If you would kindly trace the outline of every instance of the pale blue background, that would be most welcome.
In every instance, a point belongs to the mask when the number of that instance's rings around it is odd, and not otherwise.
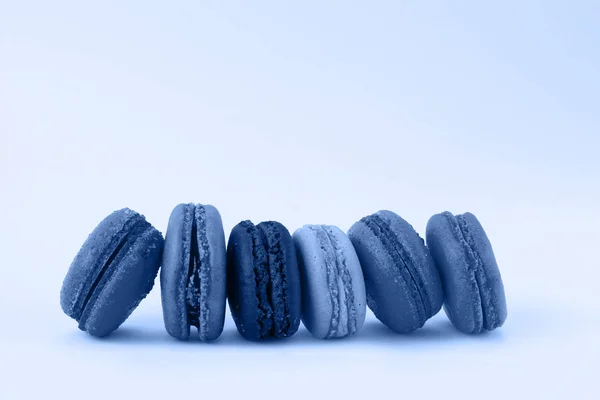
[[[572,1],[428,2],[274,1],[129,1],[0,1],[0,239],[2,254],[0,286],[0,398],[13,399],[35,397],[144,398],[212,397],[248,393],[263,398],[265,390],[274,396],[348,398],[406,398],[418,395],[469,397],[594,398],[600,391],[597,375],[600,360],[598,306],[600,199],[600,3]],[[274,346],[248,345],[238,338],[229,316],[223,339],[213,345],[176,343],[168,339],[162,325],[159,290],[155,290],[110,341],[92,340],[59,310],[58,293],[68,265],[91,229],[111,210],[128,206],[142,213],[163,233],[172,207],[187,200],[214,204],[222,212],[226,233],[241,219],[282,221],[292,231],[306,223],[333,223],[345,230],[358,218],[384,207],[400,214],[423,234],[428,217],[443,210],[475,212],[489,232],[504,277],[509,305],[507,325],[490,335],[473,338],[455,333],[442,312],[414,336],[391,335],[370,316],[361,335],[347,341],[317,342],[303,329],[293,339]]]

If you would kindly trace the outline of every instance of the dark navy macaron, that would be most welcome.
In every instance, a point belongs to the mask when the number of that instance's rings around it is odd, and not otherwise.
[[[107,335],[119,327],[151,290],[160,265],[164,242],[162,235],[143,216],[132,210],[126,208],[114,212],[105,218],[90,234],[71,264],[63,283],[60,295],[60,301],[63,311],[78,322],[80,329],[98,337]]]
[[[216,208],[210,205],[192,204],[179,204],[173,210],[170,217],[165,239],[165,247],[162,260],[161,275],[161,290],[164,322],[167,332],[172,336],[179,339],[188,339],[190,335],[190,326],[196,326],[200,340],[212,340],[219,337],[223,329],[226,304],[226,253],[225,240],[221,217]]]
[[[227,293],[231,312],[237,328],[241,335],[248,340],[258,340],[292,336],[298,329],[301,316],[301,290],[298,266],[294,244],[288,231],[282,224],[272,221],[260,223],[256,225],[249,221],[243,221],[234,227],[229,238],[227,250]]]
[[[503,283],[491,244],[483,228],[477,218],[471,212],[455,216],[449,212],[434,215],[428,222],[426,232],[427,243],[441,276],[445,295],[444,308],[449,318],[457,329],[465,333],[478,333],[492,330],[503,325],[507,316],[507,308]]]
[[[367,304],[378,319],[395,332],[402,333],[409,333],[423,326],[425,322],[440,310],[443,300],[441,281],[437,270],[423,240],[409,223],[391,211],[383,210],[363,218],[354,224],[348,232],[351,241],[355,248],[363,270],[367,296]]]

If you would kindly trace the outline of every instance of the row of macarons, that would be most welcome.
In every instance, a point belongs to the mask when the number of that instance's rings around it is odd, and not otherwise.
[[[61,288],[60,299],[62,310],[79,323],[79,328],[94,336],[106,336],[119,327],[152,289],[159,271],[164,322],[167,333],[184,341],[196,330],[201,340],[215,340],[223,330],[227,302],[238,332],[249,341],[292,336],[298,329],[301,321],[312,335],[320,339],[348,337],[361,330],[368,306],[380,321],[396,333],[409,333],[421,327],[444,306],[445,313],[459,331],[471,334],[492,330],[503,325],[507,314],[503,283],[490,242],[481,224],[473,214],[452,215],[449,211],[434,215],[426,226],[426,243],[409,223],[393,212],[383,210],[359,219],[346,233],[332,225],[305,225],[291,234],[280,222],[268,221],[255,225],[250,221],[243,221],[234,227],[226,244],[220,213],[214,206],[190,203],[177,205],[171,213],[165,237],[140,214],[127,208],[113,212],[100,222],[86,240],[70,266]]]

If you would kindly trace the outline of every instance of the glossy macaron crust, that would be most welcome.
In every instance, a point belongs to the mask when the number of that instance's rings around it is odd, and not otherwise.
[[[307,225],[295,231],[293,238],[296,249],[301,278],[302,294],[302,320],[307,329],[316,337],[321,339],[346,337],[354,334],[362,328],[366,312],[366,296],[364,279],[359,261],[353,246],[346,234],[335,226],[321,225]]]
[[[211,205],[193,204],[178,204],[171,213],[166,234],[160,279],[164,321],[167,332],[173,337],[184,340],[189,338],[191,325],[198,329],[198,335],[201,340],[213,340],[221,335],[224,323],[226,303],[226,249],[221,217],[217,209]]]
[[[503,284],[497,263],[489,240],[481,224],[473,214],[469,213],[454,216],[450,211],[432,216],[427,225],[426,234],[427,243],[441,276],[445,295],[444,308],[448,316],[457,329],[465,333],[479,333],[483,331],[490,331],[502,325],[507,318],[507,309]]]
[[[391,211],[383,210],[361,219],[350,228],[348,234],[360,260],[365,280],[367,296],[367,304],[378,319],[391,329],[399,333],[409,333],[423,326],[427,320],[440,310],[443,300],[441,281],[437,270],[423,240],[409,223]]]
[[[301,287],[295,249],[289,232],[282,224],[273,221],[263,222],[256,225],[249,221],[243,221],[234,227],[229,238],[227,250],[227,293],[231,312],[237,328],[241,335],[248,340],[258,340],[291,336],[296,332],[299,326],[301,314]]]
[[[114,212],[101,221],[89,236],[74,259],[63,282],[60,297],[61,306],[64,312],[79,323],[79,328],[94,336],[106,336],[120,326],[152,288],[159,268],[164,242],[162,235],[137,212],[125,208]]]

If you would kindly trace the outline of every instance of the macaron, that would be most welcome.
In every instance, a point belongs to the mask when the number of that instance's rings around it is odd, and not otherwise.
[[[200,340],[213,340],[219,337],[223,330],[226,304],[226,252],[225,239],[221,217],[217,209],[211,205],[193,204],[178,204],[171,213],[166,234],[160,278],[164,324],[168,333],[178,339],[185,340],[189,338],[191,326],[196,327]]]
[[[440,310],[443,300],[442,286],[438,272],[423,240],[409,223],[391,211],[382,210],[361,219],[349,229],[348,235],[356,251],[362,267],[366,287],[367,305],[381,322],[397,333],[409,333],[423,326],[425,322]]]
[[[476,217],[471,212],[456,216],[449,212],[443,212],[430,218],[426,230],[426,241],[441,277],[445,295],[444,309],[450,320],[459,331],[472,334],[490,331],[503,325],[507,316],[507,308],[503,283],[491,244],[482,226]]]
[[[311,334],[319,339],[340,338],[346,337],[354,334],[362,328],[366,312],[366,295],[364,279],[358,257],[350,240],[346,234],[337,227],[325,225],[306,225],[294,232],[293,239],[296,249],[301,280],[302,296],[302,322]]]
[[[63,282],[60,294],[61,309],[69,316],[77,321],[80,329],[94,336],[100,337],[108,335],[121,325],[151,290],[159,269],[164,243],[162,235],[140,214],[127,208],[112,213],[102,220],[88,237],[75,257]]]
[[[251,221],[243,221],[233,228],[229,238],[227,250],[227,293],[231,313],[239,333],[246,339],[256,341],[272,338],[291,337],[298,329],[301,317],[301,287],[295,248],[288,230],[282,224],[272,221],[262,222],[255,226]]]

